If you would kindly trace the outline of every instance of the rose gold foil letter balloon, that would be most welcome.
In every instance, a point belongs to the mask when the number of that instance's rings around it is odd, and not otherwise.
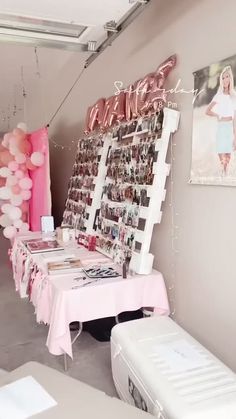
[[[137,102],[136,106],[138,115],[142,115],[145,104],[146,99],[149,92],[150,77],[152,77],[153,73],[151,73],[146,76],[143,79],[139,80],[139,83],[137,87],[137,93],[138,91],[137,98]]]
[[[97,122],[99,126],[100,127],[102,123],[103,119],[105,103],[105,99],[104,98],[100,98],[96,103],[96,105],[95,105],[98,111],[97,114]]]
[[[117,119],[118,121],[122,121],[125,117],[125,95],[124,91],[121,91],[118,96],[118,102]]]
[[[125,117],[126,121],[130,121],[132,118],[131,103],[132,97],[133,85],[131,85],[126,89],[125,90]]]
[[[91,105],[90,107],[88,107],[86,115],[85,124],[85,131],[84,129],[85,134],[88,134],[89,132],[89,124],[90,118],[92,107]]]
[[[154,74],[153,78],[150,81],[150,86],[149,93],[147,96],[146,103],[148,110],[153,110],[157,111],[157,110],[161,109],[166,101],[167,95],[164,88],[164,84],[167,77],[176,64],[176,55],[172,55],[159,66]]]
[[[110,115],[112,106],[113,106],[114,96],[112,96],[107,99],[106,98],[104,109],[103,118],[101,126],[102,129],[105,130],[109,127],[109,123],[108,119]]]
[[[114,95],[110,110],[109,109],[108,120],[108,126],[110,127],[116,123],[117,121],[121,121],[124,119],[125,115],[125,94],[122,90],[118,95]]]
[[[160,74],[163,78],[163,85],[165,80],[169,74],[170,71],[174,68],[176,64],[177,58],[176,54],[175,54],[171,56],[166,60],[157,68],[156,73],[156,74]]]
[[[131,94],[130,103],[132,118],[134,118],[138,116],[138,104],[139,88],[140,84],[142,81],[143,80],[138,80],[133,84],[132,89],[133,89]]]
[[[152,91],[154,83],[155,83],[155,73],[150,73],[147,77],[146,84],[147,82],[147,94],[145,95],[145,99],[143,104],[141,108],[140,109],[141,113],[147,113],[152,106],[151,100],[150,99],[150,95]]]
[[[97,124],[98,108],[97,109],[96,105],[97,104],[93,105],[90,113],[89,126],[89,131],[92,132],[95,130]]]

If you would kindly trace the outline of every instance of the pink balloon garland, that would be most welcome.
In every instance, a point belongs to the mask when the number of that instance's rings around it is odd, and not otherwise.
[[[29,175],[29,170],[36,170],[44,164],[44,154],[40,152],[31,153],[31,145],[26,130],[25,124],[21,123],[11,132],[5,134],[3,140],[0,140],[0,200],[2,203],[0,207],[0,225],[4,228],[3,235],[12,241],[18,232],[22,233],[29,230],[29,226],[28,222],[29,216],[29,200],[31,196],[32,181]]]

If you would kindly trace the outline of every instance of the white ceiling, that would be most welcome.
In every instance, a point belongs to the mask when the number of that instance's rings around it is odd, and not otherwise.
[[[37,0],[39,1],[31,0],[0,0],[0,11],[6,13],[42,18],[52,20],[56,20],[62,22],[82,24],[88,26],[102,25],[109,20],[119,20],[133,5],[127,0],[49,0]]]
[[[119,22],[126,13],[134,6],[135,2],[133,3],[128,0],[47,0],[0,0],[0,13],[4,13],[18,16],[22,16],[32,18],[42,19],[71,24],[79,24],[88,27],[79,39],[80,43],[86,44],[89,41],[96,41],[98,46],[106,37],[106,33],[104,30],[104,23],[114,20],[115,22]]]
[[[89,41],[97,41],[97,46],[101,44],[106,38],[107,34],[104,28],[104,24],[113,20],[119,23],[130,10],[138,1],[131,2],[127,0],[19,0],[0,0],[0,14],[6,14],[53,21],[58,22],[81,25],[88,27],[79,38],[80,43],[85,44]],[[0,42],[0,56],[2,56],[0,70],[0,131],[6,131],[15,126],[15,123],[23,118],[23,110],[24,106],[22,94],[22,87],[24,83],[27,88],[27,93],[33,93],[35,86],[39,86],[39,79],[37,76],[37,61],[35,55],[34,48],[15,43],[11,44]],[[49,56],[51,49],[40,48],[38,52],[40,60],[39,64],[42,66],[42,60],[48,60],[45,66],[45,76],[52,73]],[[52,55],[57,58],[57,66],[58,70],[64,63],[70,59],[72,53],[68,51],[54,50]],[[77,52],[82,64],[91,53],[81,52]],[[22,68],[24,72],[24,81],[22,81]],[[68,80],[74,81],[68,75]]]

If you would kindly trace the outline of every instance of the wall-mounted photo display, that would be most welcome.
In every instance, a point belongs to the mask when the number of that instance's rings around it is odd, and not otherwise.
[[[236,91],[235,87],[236,79],[236,55],[210,65],[194,73],[194,88],[197,93],[194,98],[193,111],[192,157],[192,161],[190,183],[197,184],[236,186]]]
[[[131,270],[136,273],[147,274],[151,272],[154,256],[150,253],[150,246],[154,224],[161,222],[162,213],[161,206],[165,196],[165,183],[171,167],[166,161],[166,157],[171,134],[176,131],[179,121],[179,112],[165,108],[131,121],[117,124],[101,137],[86,137],[79,141],[77,154],[69,184],[68,197],[66,203],[62,226],[69,226],[75,229],[79,244],[100,252],[112,259],[117,264],[130,263]],[[93,239],[93,245],[89,245],[89,239]]]
[[[103,138],[99,136],[97,137],[88,137],[80,139],[78,143],[78,147],[76,157],[68,187],[68,196],[66,202],[63,218],[62,226],[69,226],[73,228],[77,231],[81,231],[86,232],[86,225],[89,215],[89,209],[92,204],[94,191],[100,163],[101,152],[103,145]]]
[[[158,158],[157,143],[161,137],[162,132],[163,114],[163,110],[157,113],[135,121],[115,127],[112,133],[112,139],[106,161],[106,173],[99,213],[97,215],[95,222],[95,226],[97,238],[97,249],[112,258],[118,263],[131,260],[132,254],[136,247],[135,234],[137,229],[143,230],[146,222],[140,216],[140,210],[143,206],[148,210],[150,198],[148,195],[148,188],[152,188],[154,177],[153,167],[156,163]]]

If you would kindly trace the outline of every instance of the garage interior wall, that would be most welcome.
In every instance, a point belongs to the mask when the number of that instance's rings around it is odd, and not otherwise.
[[[173,184],[168,178],[166,200],[163,206],[162,224],[155,227],[151,249],[155,256],[155,267],[162,272],[167,282],[172,307],[176,320],[196,338],[229,366],[236,371],[236,335],[235,330],[236,308],[236,276],[234,271],[236,226],[236,197],[235,188],[229,187],[188,185],[191,161],[192,111],[192,94],[178,94],[171,98],[173,102],[177,102],[181,115],[180,127],[174,138]],[[235,54],[236,50],[235,0],[227,0],[223,2],[219,0],[156,0],[151,3],[144,12],[86,71],[50,127],[50,137],[63,145],[71,145],[71,141],[79,138],[82,134],[87,107],[101,97],[107,97],[115,93],[114,81],[121,80],[125,86],[155,69],[159,63],[175,52],[178,57],[178,64],[168,80],[168,87],[174,87],[180,78],[182,88],[190,91],[193,87],[193,72],[212,63]],[[28,124],[32,130],[46,124],[60,102],[67,92],[83,66],[83,60],[87,56],[70,52],[44,49],[38,51],[40,67],[40,77],[36,74],[31,86],[27,86],[28,95],[26,102]],[[67,187],[75,156],[75,145],[71,151],[51,146],[52,185],[54,208],[54,214],[59,223],[61,219],[67,192]],[[25,79],[27,80],[27,66],[28,55],[33,58],[34,50],[22,47],[22,54],[26,54]],[[176,237],[175,244],[176,252],[172,247],[173,231]],[[174,214],[174,226],[171,222]],[[9,50],[16,47],[8,46]]]

